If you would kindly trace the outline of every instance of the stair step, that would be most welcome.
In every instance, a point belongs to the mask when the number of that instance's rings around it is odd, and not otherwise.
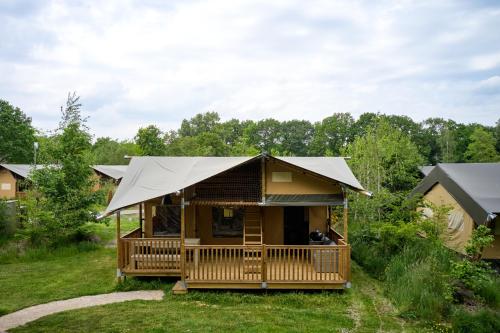
[[[262,245],[262,242],[260,241],[245,241],[245,244],[252,245]]]

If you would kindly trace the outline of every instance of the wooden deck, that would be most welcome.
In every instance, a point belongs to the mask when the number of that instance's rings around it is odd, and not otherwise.
[[[185,260],[185,274],[184,279],[188,288],[269,288],[292,289],[300,288],[309,289],[332,289],[343,288],[350,279],[350,245],[320,246],[290,246],[268,245],[247,246],[241,245],[186,245]],[[180,243],[180,238],[133,238],[125,237],[120,239],[120,258],[119,263],[121,270],[125,275],[136,276],[177,276],[181,278],[182,265]],[[134,237],[137,233],[131,233]]]

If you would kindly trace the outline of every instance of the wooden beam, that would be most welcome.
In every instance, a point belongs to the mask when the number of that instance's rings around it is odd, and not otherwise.
[[[348,203],[347,194],[348,193],[344,192],[344,200],[343,219],[343,234],[344,240],[347,244],[348,242]]]
[[[182,283],[185,283],[186,272],[185,267],[186,260],[185,241],[185,205],[184,190],[182,190],[181,205],[181,245],[181,279]]]
[[[117,276],[120,277],[121,273],[122,264],[121,266],[122,261],[121,254],[121,241],[120,237],[121,229],[121,222],[120,211],[116,211],[116,237],[117,257]]]
[[[144,233],[143,228],[143,203],[139,203],[139,227],[141,231],[141,238],[142,238]]]
[[[261,179],[262,177],[261,184],[261,189],[262,203],[265,203],[266,189],[266,163],[265,156],[262,156],[261,161]]]

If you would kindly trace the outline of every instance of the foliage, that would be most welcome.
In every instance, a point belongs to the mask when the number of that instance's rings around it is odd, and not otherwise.
[[[500,303],[500,282],[495,273],[491,268],[488,262],[480,261],[484,248],[490,246],[494,239],[489,228],[483,225],[476,228],[472,233],[471,237],[464,248],[468,257],[460,261],[453,263],[451,274],[458,282],[457,284],[462,284],[484,300],[484,301],[492,306],[498,306]]]
[[[315,132],[311,144],[310,150],[312,155],[322,156],[326,154],[338,156],[348,143],[352,142],[354,135],[353,131],[354,125],[354,120],[351,114],[347,113],[336,113],[331,116],[324,119],[319,123],[315,124]]]
[[[179,130],[179,136],[187,137],[188,136],[193,137],[199,135],[203,133],[211,132],[215,132],[219,124],[220,120],[219,115],[215,112],[208,112],[203,114],[198,114],[189,120],[184,119]]]
[[[386,223],[377,223],[356,225],[351,228],[350,235],[350,240],[353,250],[352,255],[354,260],[364,267],[365,270],[375,277],[382,279],[384,278],[385,270],[394,256],[401,252],[405,247],[423,241],[417,234],[420,229],[416,223],[394,223],[396,224]]]
[[[8,227],[9,220],[8,222],[7,206],[6,202],[4,200],[0,199],[0,238],[4,237],[8,233],[9,225]]]
[[[423,235],[424,235],[432,240],[436,240],[443,236],[444,229],[448,226],[448,217],[449,213],[452,209],[452,207],[447,205],[436,205],[430,202],[422,202],[422,205],[429,208],[432,212],[432,216],[422,216],[419,222],[422,230]]]
[[[409,137],[397,129],[393,128],[385,121],[381,121],[374,127],[368,128],[366,135],[362,137],[357,137],[352,144],[348,145],[343,154],[351,157],[349,163],[353,171],[362,184],[367,188],[375,192],[378,192],[385,188],[391,191],[399,191],[412,189],[416,184],[418,180],[418,166],[423,164],[423,160],[416,147]]]
[[[407,317],[438,321],[448,314],[452,305],[452,294],[450,273],[450,263],[453,255],[439,243],[422,240],[405,246],[403,250],[390,261],[385,271],[386,287],[387,294],[400,310],[402,315]]]
[[[467,243],[464,249],[467,254],[473,261],[477,261],[481,259],[484,248],[491,246],[494,240],[494,236],[491,233],[491,229],[483,225],[481,225],[476,228],[473,231],[470,239]]]
[[[150,125],[146,127],[139,129],[137,134],[134,139],[140,150],[140,154],[144,156],[161,156],[165,154],[166,147],[163,138],[163,134],[157,126],[153,125]]]
[[[6,101],[0,99],[0,163],[30,163],[33,159],[33,144],[35,141],[35,130],[31,123],[31,118],[27,117],[19,108],[13,106]]]
[[[486,309],[482,309],[476,313],[472,313],[464,310],[460,310],[455,312],[452,318],[453,331],[459,333],[483,333],[500,332],[500,313],[491,311]]]
[[[24,230],[20,232],[34,243],[47,241],[54,242],[71,238],[79,232],[79,228],[87,222],[95,220],[95,215],[92,211],[95,204],[99,201],[100,193],[93,191],[95,181],[92,176],[93,172],[88,166],[92,164],[91,155],[91,138],[79,115],[78,116],[80,104],[70,104],[79,101],[70,95],[71,99],[60,123],[66,126],[56,132],[53,145],[49,154],[52,164],[47,164],[41,169],[33,171],[31,176],[34,186],[29,192],[23,203],[26,207],[23,214]]]
[[[495,162],[499,160],[498,154],[495,148],[496,142],[492,134],[488,132],[481,128],[476,128],[470,136],[471,141],[467,148],[465,155],[468,162]]]
[[[120,141],[114,140],[108,137],[101,137],[103,138],[98,138],[92,147],[92,152],[94,159],[94,164],[117,165],[124,165],[128,164],[128,160],[124,156],[136,156],[140,155],[140,151],[138,146],[134,142],[126,141]]]

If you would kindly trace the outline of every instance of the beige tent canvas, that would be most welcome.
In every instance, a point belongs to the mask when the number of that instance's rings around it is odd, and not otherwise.
[[[274,157],[264,154],[250,157],[133,157],[105,214],[116,214],[118,247],[118,276],[176,276],[180,279],[173,291],[181,293],[193,288],[270,288],[336,289],[350,286],[350,247],[348,243],[347,212],[347,190],[369,194],[356,179],[343,158],[331,157]],[[131,206],[139,206],[140,224],[137,229],[126,235],[120,234],[120,211]],[[333,206],[342,205],[343,216],[336,216]]]

